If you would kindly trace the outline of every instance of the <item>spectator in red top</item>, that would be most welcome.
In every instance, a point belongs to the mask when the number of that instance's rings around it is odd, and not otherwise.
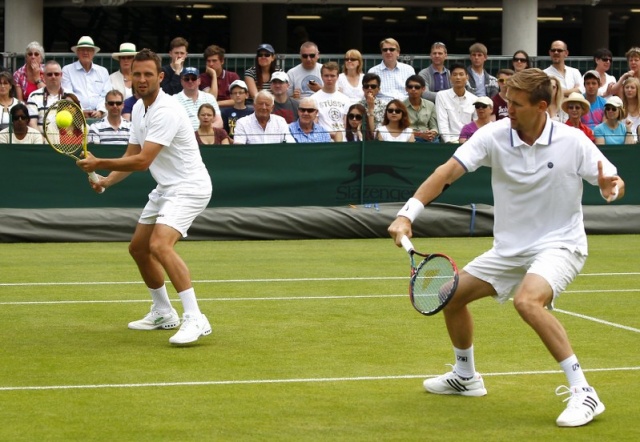
[[[595,142],[595,137],[591,129],[580,120],[582,116],[590,111],[590,104],[581,93],[573,92],[562,102],[562,108],[569,117],[566,124],[579,129],[583,131],[591,141]]]
[[[223,69],[225,61],[224,58],[226,53],[225,49],[216,45],[209,45],[204,52],[204,57],[206,64],[206,71],[200,75],[200,90],[211,93],[217,100],[219,107],[233,107],[234,101],[231,97],[229,87],[234,81],[239,80],[239,76],[234,72]]]

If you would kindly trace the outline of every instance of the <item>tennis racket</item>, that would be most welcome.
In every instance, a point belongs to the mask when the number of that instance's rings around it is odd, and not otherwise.
[[[422,314],[429,316],[434,315],[444,308],[455,293],[459,278],[457,266],[451,258],[445,255],[437,253],[431,254],[424,254],[416,251],[408,236],[401,237],[401,243],[409,255],[411,264],[411,275],[409,293],[413,307]],[[416,267],[416,256],[424,258]]]
[[[45,113],[43,119],[43,130],[47,143],[57,152],[77,160],[84,158],[87,153],[88,126],[82,110],[77,104],[69,100],[61,99],[48,108]],[[59,127],[56,121],[56,115],[63,110],[69,112],[72,117],[72,122],[67,128]],[[90,172],[88,177],[93,183],[97,183],[100,177],[94,172]]]

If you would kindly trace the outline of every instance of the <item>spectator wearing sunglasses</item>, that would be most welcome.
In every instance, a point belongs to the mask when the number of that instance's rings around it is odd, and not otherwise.
[[[595,127],[594,131],[595,141],[597,145],[611,145],[634,144],[634,138],[632,130],[632,121],[625,118],[626,114],[623,106],[623,102],[618,96],[612,96],[607,99],[604,109],[605,113],[605,118],[603,122]],[[624,119],[624,123],[621,121]]]
[[[411,127],[413,131],[416,142],[439,142],[438,133],[437,116],[434,103],[422,97],[426,87],[424,78],[419,75],[411,75],[406,82],[406,89],[409,97],[403,103],[407,109]]]
[[[44,66],[43,61],[45,57],[44,49],[39,42],[33,41],[28,44],[25,51],[25,64],[14,72],[13,76],[16,86],[16,98],[22,102],[26,102],[32,92],[44,86]]]
[[[418,73],[425,81],[426,88],[423,97],[435,103],[436,95],[437,92],[450,88],[450,71],[443,65],[448,55],[446,45],[442,42],[436,42],[432,44],[430,52],[431,61],[431,65]]]
[[[372,67],[368,72],[378,74],[381,79],[379,98],[384,101],[388,102],[393,99],[398,99],[403,100],[407,98],[407,94],[405,88],[405,83],[408,77],[415,74],[415,69],[410,65],[398,61],[400,54],[400,45],[394,38],[386,38],[380,42],[379,46],[381,51],[382,59],[381,63]]]
[[[562,106],[563,111],[568,115],[567,125],[574,127],[584,132],[591,141],[595,143],[595,138],[592,130],[583,123],[582,122],[581,117],[589,111],[590,107],[590,103],[585,99],[583,95],[578,92],[573,92],[563,101]]]
[[[271,77],[274,72],[278,70],[275,51],[272,45],[264,43],[258,46],[255,61],[255,65],[244,71],[244,81],[247,85],[249,94],[247,104],[251,104],[259,91],[264,90],[271,92]]]
[[[289,80],[288,94],[295,99],[299,100],[300,98],[309,97],[321,89],[323,85],[321,77],[321,66],[318,62],[320,53],[317,45],[311,41],[307,41],[302,44],[300,48],[300,63],[292,68],[287,73]]]
[[[30,119],[29,124],[32,128],[37,128],[41,133],[43,130],[43,118],[47,109],[61,99],[64,92],[61,86],[62,74],[62,69],[59,63],[54,60],[50,60],[45,64],[44,71],[44,86],[30,94],[29,98],[26,104],[29,110]]]
[[[8,127],[0,131],[0,144],[43,144],[44,142],[41,134],[38,130],[28,126],[30,118],[28,108],[23,103],[18,103],[10,109],[11,123],[11,127]]]
[[[415,142],[415,138],[410,123],[407,110],[405,106],[400,100],[394,99],[389,102],[386,107],[384,120],[382,125],[376,128],[376,139],[381,141],[404,142]]]
[[[559,40],[552,42],[549,52],[551,58],[552,64],[544,70],[544,72],[559,79],[561,84],[564,95],[566,97],[575,92],[582,93],[584,88],[582,80],[582,76],[579,70],[566,65],[565,60],[569,54],[568,48],[565,42]]]
[[[514,72],[516,73],[529,68],[533,67],[529,56],[527,52],[523,50],[518,50],[513,54],[512,61],[512,67]]]
[[[468,74],[468,82],[466,88],[472,93],[477,96],[485,96],[491,98],[499,93],[499,89],[497,79],[491,75],[484,69],[484,65],[487,59],[488,53],[487,47],[481,43],[474,43],[469,49],[471,65],[467,68]]]
[[[362,90],[362,79],[364,75],[363,70],[363,58],[360,52],[356,49],[350,49],[345,54],[343,69],[339,76],[337,86],[339,91],[340,91],[349,97],[353,103],[357,103],[364,98],[364,94]]]
[[[493,106],[492,113],[492,120],[496,121],[504,118],[508,118],[508,105],[506,101],[506,94],[507,90],[506,83],[509,78],[516,73],[510,69],[502,69],[498,71],[498,77],[499,93],[492,97]]]
[[[350,142],[358,142],[366,140],[368,141],[374,139],[373,130],[366,125],[366,116],[367,110],[362,104],[357,103],[350,106],[347,113],[346,132],[345,141]]]
[[[193,67],[187,67],[183,69],[180,77],[183,90],[175,95],[177,100],[186,110],[193,127],[194,132],[199,126],[198,111],[201,105],[205,103],[210,103],[214,108],[216,112],[213,123],[214,128],[223,128],[223,122],[220,113],[220,109],[214,96],[199,89],[200,81],[198,68]]]
[[[473,120],[469,123],[463,126],[459,138],[459,143],[464,143],[480,128],[492,122],[493,101],[488,97],[478,97],[473,104],[477,115],[477,119]]]
[[[612,95],[612,89],[617,81],[615,77],[606,72],[610,70],[613,56],[610,50],[606,48],[601,48],[595,51],[593,58],[595,66],[594,70],[599,74],[600,86],[598,90],[598,95],[606,98]]]
[[[364,96],[365,98],[359,102],[366,108],[366,125],[372,130],[381,124],[384,118],[386,106],[386,102],[377,97],[380,90],[381,80],[377,74],[373,73],[368,73],[363,76],[362,85]]]
[[[121,91],[115,89],[108,92],[106,96],[105,103],[107,114],[104,118],[90,125],[88,135],[88,139],[89,143],[97,144],[118,145],[127,145],[129,140],[129,135],[131,126],[130,122],[122,118],[122,113],[124,101],[124,96]]]
[[[318,115],[318,109],[316,101],[313,97],[306,97],[301,99],[297,108],[298,117],[296,121],[292,122],[289,126],[290,133],[297,143],[327,143],[332,141],[330,133],[323,127],[315,122]]]

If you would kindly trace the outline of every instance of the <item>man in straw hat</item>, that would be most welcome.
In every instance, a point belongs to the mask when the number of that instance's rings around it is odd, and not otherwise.
[[[568,114],[569,117],[565,124],[581,130],[588,136],[591,141],[595,142],[595,138],[592,130],[587,125],[582,122],[581,118],[590,111],[590,103],[580,92],[572,92],[563,102],[561,106],[564,112]]]
[[[100,51],[99,47],[95,45],[92,38],[88,36],[82,36],[78,41],[77,45],[70,48],[77,55],[78,60],[70,64],[64,66],[62,70],[62,87],[66,92],[70,92],[76,95],[79,99],[83,110],[86,117],[96,118],[100,118],[107,112],[104,103],[106,94],[111,90],[111,84],[107,69],[92,62],[96,53]]]
[[[120,45],[119,52],[115,52],[112,54],[112,58],[118,61],[120,66],[120,69],[110,75],[110,79],[113,89],[118,90],[122,93],[125,99],[133,95],[131,85],[131,68],[134,56],[137,54],[136,46],[132,43],[126,42]]]

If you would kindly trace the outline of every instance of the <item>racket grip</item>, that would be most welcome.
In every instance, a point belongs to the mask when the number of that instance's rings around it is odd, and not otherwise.
[[[95,172],[91,172],[89,173],[88,174],[89,178],[92,183],[97,183],[99,182],[99,178],[97,174]],[[102,187],[100,191],[100,193],[103,193],[105,191],[104,187]]]
[[[408,253],[414,250],[414,249],[413,245],[408,236],[404,235],[403,235],[401,239],[401,244],[403,247]]]

